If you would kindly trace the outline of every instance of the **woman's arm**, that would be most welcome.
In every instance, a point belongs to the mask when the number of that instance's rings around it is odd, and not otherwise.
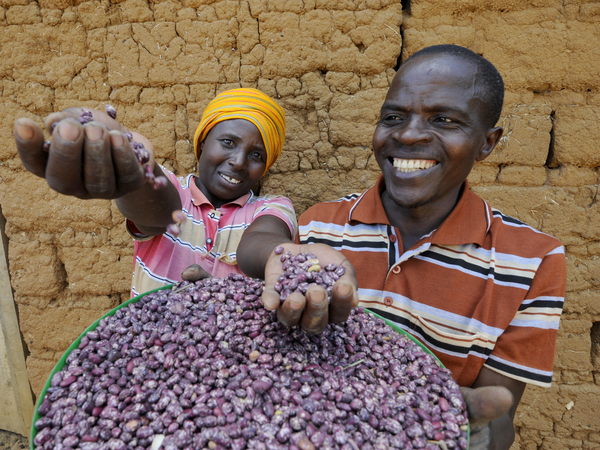
[[[237,250],[237,262],[240,269],[244,274],[250,277],[264,279],[265,275],[265,268],[268,260],[272,252],[275,248],[283,243],[293,243],[287,223],[277,217],[270,215],[265,215],[259,217],[251,223],[244,233]]]
[[[324,330],[328,323],[339,323],[347,319],[353,307],[357,306],[358,301],[356,277],[354,269],[347,259],[339,252],[324,244],[304,245],[295,244],[291,238],[288,226],[282,220],[272,216],[260,216],[245,231],[238,247],[237,254],[238,266],[246,276],[265,279],[265,286],[262,296],[263,305],[270,310],[277,310],[278,319],[287,326],[298,325],[308,333],[315,334]],[[330,303],[326,290],[318,285],[311,286],[304,296],[298,291],[289,295],[285,302],[280,303],[280,294],[273,289],[278,278],[283,272],[280,256],[274,253],[274,249],[280,245],[294,254],[312,252],[325,265],[332,263],[346,267],[346,273],[334,284]],[[202,278],[194,267],[189,267],[183,279],[194,281]]]
[[[116,199],[118,207],[125,216],[136,224],[141,231],[149,235],[161,234],[172,221],[172,211],[181,209],[181,202],[175,186],[170,182],[156,190],[144,174],[144,167],[138,160],[129,140],[125,136],[126,128],[102,111],[85,108],[70,108],[62,112],[50,114],[45,121],[46,127],[52,134],[50,148],[45,147],[43,130],[32,120],[25,118],[16,119],[14,130],[15,140],[20,157],[26,169],[35,174],[46,179],[49,187],[60,193],[83,199]],[[152,144],[142,135],[132,132],[134,142],[141,142],[149,152],[149,159],[146,165],[151,168],[155,177],[164,175],[155,163]],[[83,125],[78,120],[83,112],[92,112],[93,120]]]

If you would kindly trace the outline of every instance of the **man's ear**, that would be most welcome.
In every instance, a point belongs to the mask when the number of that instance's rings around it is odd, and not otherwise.
[[[485,144],[477,156],[476,161],[482,161],[488,157],[499,141],[502,136],[503,132],[503,128],[501,127],[490,128],[486,133],[486,137]]]

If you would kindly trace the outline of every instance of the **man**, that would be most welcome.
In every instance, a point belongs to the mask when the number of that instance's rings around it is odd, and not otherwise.
[[[563,302],[566,280],[566,267],[563,246],[556,240],[496,211],[468,189],[467,177],[476,161],[485,160],[498,142],[504,130],[495,126],[501,112],[504,90],[502,78],[490,62],[463,47],[447,45],[426,48],[413,55],[401,66],[390,86],[373,139],[373,152],[383,173],[373,189],[312,207],[300,217],[298,245],[284,244],[293,253],[311,251],[325,264],[332,262],[355,267],[360,303],[394,322],[428,346],[449,369],[463,389],[471,420],[471,448],[509,448],[514,439],[513,417],[527,383],[550,386],[556,335]],[[315,287],[305,296],[295,293],[281,306],[272,286],[281,270],[276,257],[269,259],[265,271],[266,286],[262,301],[268,309],[277,309],[280,320],[289,325],[299,324],[309,331],[319,332],[328,321],[342,321],[357,300],[352,274],[336,286],[330,306],[322,288]]]

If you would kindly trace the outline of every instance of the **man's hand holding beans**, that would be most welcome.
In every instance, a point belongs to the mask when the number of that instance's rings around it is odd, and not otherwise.
[[[299,253],[311,253],[316,256],[321,267],[331,264],[344,267],[346,272],[334,283],[330,303],[326,290],[318,285],[311,285],[304,296],[298,291],[292,292],[281,304],[280,293],[275,290],[275,285],[284,271],[282,267],[281,256],[273,251],[267,262],[265,269],[265,286],[262,297],[263,305],[270,310],[278,309],[278,318],[284,324],[290,326],[298,325],[308,333],[315,334],[324,330],[328,323],[335,323],[344,322],[348,317],[352,308],[358,306],[357,282],[354,268],[350,263],[341,253],[326,245],[321,244],[307,245],[299,245],[291,243],[282,244],[284,251],[288,251],[295,255]]]
[[[322,268],[331,263],[345,268],[345,272],[335,283],[332,289],[331,302],[325,289],[321,286],[314,284],[309,287],[305,295],[298,291],[293,292],[282,302],[275,286],[279,278],[284,272],[281,259],[281,254],[271,251],[264,269],[265,286],[262,296],[262,302],[266,309],[273,310],[277,309],[279,321],[288,326],[298,325],[309,334],[316,334],[322,332],[326,327],[328,323],[337,323],[344,322],[348,317],[352,308],[358,306],[357,282],[354,268],[350,263],[341,253],[326,245],[321,244],[307,245],[298,245],[290,242],[279,245],[286,252],[290,252],[294,255],[301,253],[311,253],[316,256]],[[190,266],[182,274],[183,279],[191,282],[200,280],[204,277],[195,266]]]

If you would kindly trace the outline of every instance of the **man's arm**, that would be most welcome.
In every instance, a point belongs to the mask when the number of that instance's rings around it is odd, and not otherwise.
[[[26,169],[35,174],[46,179],[49,186],[57,192],[83,199],[118,199],[117,204],[122,213],[136,224],[140,230],[150,235],[161,234],[172,221],[171,212],[181,208],[180,198],[175,187],[169,181],[166,187],[155,190],[147,181],[143,167],[137,159],[129,141],[125,136],[126,128],[103,112],[86,108],[70,108],[62,112],[50,114],[44,123],[52,135],[50,149],[44,149],[44,132],[34,121],[24,118],[16,119],[14,130],[15,140],[20,157]],[[147,164],[152,168],[155,176],[163,176],[162,171],[155,164],[152,144],[142,135],[132,132],[134,141],[142,143],[149,152],[150,159]],[[84,111],[92,112],[93,121],[83,125],[77,120]]]
[[[470,442],[470,449],[475,450],[485,449],[496,450],[502,450],[509,449],[513,442],[515,434],[513,422],[515,413],[525,388],[526,384],[483,367],[472,388],[460,388],[468,410],[471,429]]]
[[[566,262],[562,245],[553,239],[546,242],[546,255],[537,269],[535,276],[523,301],[513,320],[522,326],[508,326],[497,340],[494,351],[497,360],[507,360],[509,355],[518,357],[513,361],[517,364],[550,374],[543,382],[549,386],[555,348],[556,333],[561,315],[566,285]],[[489,436],[490,446],[478,448],[508,449],[514,441],[514,430],[513,419],[525,388],[526,384],[483,366],[471,389],[464,389],[463,395],[468,399],[470,394],[485,390],[504,390],[511,393],[513,400],[504,413],[498,415],[481,433],[474,433],[471,439],[472,444],[487,433]],[[497,391],[497,395],[488,395],[479,403],[473,400],[468,400],[469,408],[473,407],[476,420],[478,411],[486,401],[499,405],[502,393]],[[539,327],[535,320],[543,320],[545,326]],[[481,428],[476,422],[476,429]],[[523,245],[527,244],[524,239]]]

